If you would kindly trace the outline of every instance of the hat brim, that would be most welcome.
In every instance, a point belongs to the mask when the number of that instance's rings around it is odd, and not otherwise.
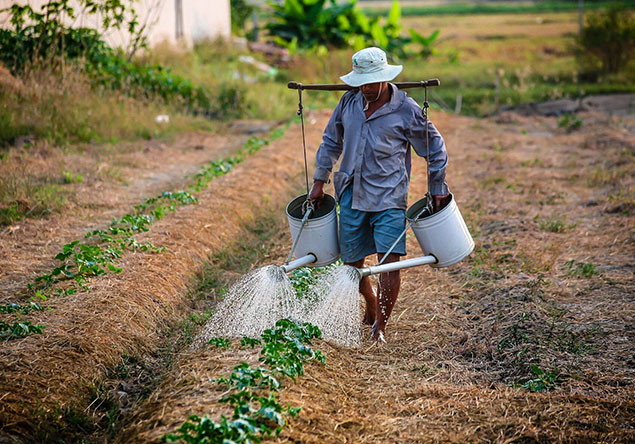
[[[373,83],[391,81],[401,73],[403,66],[401,65],[388,65],[380,71],[369,73],[357,73],[353,71],[339,78],[348,85],[354,87],[358,87],[366,84]]]

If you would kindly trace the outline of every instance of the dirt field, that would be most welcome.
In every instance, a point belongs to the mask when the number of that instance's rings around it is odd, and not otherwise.
[[[448,181],[477,244],[473,254],[459,265],[446,269],[417,268],[402,272],[402,292],[388,327],[386,346],[365,342],[358,350],[343,349],[321,341],[318,346],[327,356],[327,365],[309,364],[306,376],[282,390],[281,400],[303,408],[278,437],[279,442],[337,443],[342,442],[631,442],[635,439],[634,245],[634,189],[635,120],[598,114],[583,114],[579,128],[559,128],[558,119],[507,114],[484,120],[434,113],[432,118],[446,138],[450,157]],[[199,193],[199,204],[180,208],[157,222],[140,238],[168,248],[162,254],[126,253],[121,262],[127,266],[121,274],[101,276],[90,281],[89,290],[52,301],[52,309],[32,319],[47,325],[43,334],[3,343],[0,348],[0,442],[159,442],[164,434],[175,430],[191,414],[218,416],[220,389],[209,379],[224,375],[240,360],[255,356],[213,349],[190,349],[183,337],[196,333],[181,326],[191,313],[214,306],[215,291],[194,297],[210,273],[226,283],[239,275],[238,255],[253,258],[251,267],[283,262],[290,246],[283,207],[303,187],[301,143],[298,124],[292,126],[283,138],[270,144]],[[179,188],[178,167],[169,173],[169,165],[188,164],[183,177],[202,156],[185,145],[166,147],[165,156],[139,153],[138,168],[152,170],[150,177],[170,177],[174,179],[134,182],[126,192],[87,184],[84,196],[93,208],[78,220],[75,208],[45,220],[27,220],[0,232],[1,303],[24,301],[27,283],[54,264],[52,257],[66,242],[130,209],[139,195]],[[413,169],[411,203],[425,192],[425,161],[417,160]],[[329,113],[310,115],[308,139],[313,154]],[[210,146],[209,157],[215,159],[228,141]],[[409,238],[409,257],[420,255],[415,238]]]

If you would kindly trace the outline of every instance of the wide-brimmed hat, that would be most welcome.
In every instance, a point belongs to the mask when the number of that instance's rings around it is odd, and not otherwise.
[[[340,77],[343,82],[354,87],[358,87],[365,84],[389,81],[393,80],[402,70],[402,65],[389,65],[384,51],[379,48],[374,47],[370,47],[361,50],[354,54],[352,58],[353,66],[353,71],[345,75]]]

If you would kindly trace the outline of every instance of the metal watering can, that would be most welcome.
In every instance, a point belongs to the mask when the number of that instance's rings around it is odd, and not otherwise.
[[[333,196],[326,194],[319,208],[315,209],[308,205],[307,194],[303,194],[290,201],[285,209],[293,242],[293,246],[286,263],[282,267],[286,273],[302,266],[318,267],[330,265],[340,258],[336,203]],[[295,252],[296,260],[290,261]]]

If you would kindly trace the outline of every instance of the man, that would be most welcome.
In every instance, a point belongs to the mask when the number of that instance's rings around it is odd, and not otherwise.
[[[390,83],[402,70],[402,66],[388,65],[385,52],[378,48],[370,47],[353,54],[353,71],[339,78],[347,84],[356,88],[344,94],[332,115],[323,135],[323,140],[317,152],[313,186],[308,197],[318,205],[324,195],[323,186],[328,180],[333,167],[342,154],[340,170],[333,175],[334,187],[340,206],[339,230],[341,255],[344,263],[359,268],[363,267],[366,256],[376,253],[379,262],[405,229],[405,214],[411,166],[411,145],[419,156],[426,157],[426,122],[421,109],[414,100]],[[366,302],[364,324],[372,325],[371,339],[383,343],[386,325],[398,296],[400,284],[400,272],[394,271],[380,275],[377,297],[368,276],[360,280],[360,291]],[[443,139],[434,126],[429,122],[429,150],[430,190],[435,208],[440,208],[450,194],[445,179],[447,155]],[[388,263],[397,261],[406,253],[404,236],[384,261]]]

